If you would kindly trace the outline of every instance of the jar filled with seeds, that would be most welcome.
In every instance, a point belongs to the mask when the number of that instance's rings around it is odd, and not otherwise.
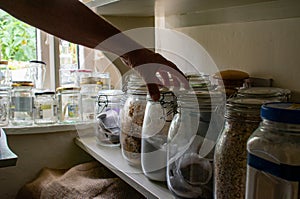
[[[142,131],[142,150],[141,161],[142,169],[144,173],[149,179],[159,181],[166,181],[167,150],[167,138],[170,125],[174,115],[177,111],[177,102],[176,97],[173,92],[165,90],[160,90],[161,96],[158,102],[153,101],[149,95],[147,97],[147,103],[145,111],[145,114]]]
[[[123,92],[120,90],[103,90],[98,93],[96,108],[96,119],[97,123],[96,132],[97,143],[101,145],[108,146],[120,146],[120,135],[121,131],[120,124],[120,118],[121,100],[123,96]]]
[[[263,120],[259,127],[251,136],[248,141],[247,146],[248,155],[247,162],[247,174],[246,195],[246,199],[264,199],[268,198],[277,199],[300,199],[300,158],[299,154],[300,150],[300,103],[267,103],[261,107],[261,116]]]
[[[57,96],[58,100],[58,118],[60,123],[74,123],[82,121],[81,102],[80,87],[58,87],[56,91]]]
[[[0,126],[4,126],[8,125],[9,121],[9,103],[10,99],[8,90],[4,89],[0,89]]]
[[[33,102],[34,104],[33,94],[32,90],[34,85],[32,82],[22,81],[14,81],[12,85],[11,99],[10,112],[10,120],[13,125],[24,125],[24,126],[33,124]]]
[[[209,199],[213,198],[213,166],[214,146],[220,132],[223,127],[223,111],[218,110],[224,101],[223,93],[214,90],[212,91],[193,91],[179,94],[178,99],[178,113],[175,115],[170,127],[168,137],[167,160],[167,182],[169,190],[178,198],[202,198]]]
[[[35,94],[34,107],[34,120],[35,124],[53,124],[57,122],[57,102],[55,92],[49,91],[45,91],[43,92],[36,92]]]
[[[121,133],[120,137],[121,147],[123,157],[127,160],[130,165],[137,166],[141,166],[141,139],[144,116],[147,101],[146,100],[147,92],[147,88],[145,83],[139,75],[135,73],[131,73],[126,77],[127,79],[126,83],[127,85],[126,97],[123,107],[121,111]]]
[[[216,145],[214,157],[215,169],[215,177],[214,184],[215,182],[214,194],[215,198],[222,199],[245,199],[246,168],[246,161],[247,157],[246,144],[249,137],[258,126],[261,120],[260,117],[260,107],[266,101],[262,99],[240,98],[230,98],[227,102],[225,116],[225,125]]]

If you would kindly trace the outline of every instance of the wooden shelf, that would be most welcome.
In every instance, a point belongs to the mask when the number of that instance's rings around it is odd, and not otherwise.
[[[155,182],[148,179],[142,172],[141,168],[137,168],[129,165],[126,160],[122,156],[121,151],[119,147],[109,147],[101,146],[97,144],[95,136],[90,136],[88,137],[84,137],[76,138],[75,143],[101,163],[112,171],[127,183],[148,198],[166,198],[170,199],[175,198],[170,192],[167,188],[166,184],[159,182]]]

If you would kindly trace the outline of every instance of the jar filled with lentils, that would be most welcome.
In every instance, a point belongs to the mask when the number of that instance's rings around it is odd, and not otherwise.
[[[122,107],[120,114],[121,130],[120,138],[121,148],[122,154],[125,160],[127,160],[130,165],[135,166],[141,166],[141,136],[145,110],[147,102],[146,98],[147,96],[147,88],[145,83],[141,77],[136,73],[132,73],[125,77],[125,81],[126,89],[125,99],[122,100],[124,104]]]
[[[242,98],[232,98],[227,101],[225,116],[225,125],[216,145],[214,157],[215,168],[214,169],[215,173],[214,182],[214,197],[220,199],[245,199],[246,168],[247,155],[246,146],[248,138],[257,128],[261,122],[260,113],[260,107],[266,101],[262,99]]]

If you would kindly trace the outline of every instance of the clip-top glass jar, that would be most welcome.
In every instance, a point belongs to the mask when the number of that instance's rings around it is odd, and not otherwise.
[[[35,124],[53,124],[57,122],[57,103],[56,96],[54,91],[45,91],[43,92],[37,92],[35,93],[34,108],[35,108],[34,115],[34,120]]]
[[[247,146],[248,155],[247,162],[247,174],[246,199],[263,199],[267,198],[278,199],[300,199],[300,158],[299,154],[300,150],[300,103],[267,103],[261,107],[261,116],[263,120],[259,127],[251,136],[248,141]]]
[[[120,115],[119,117],[121,106],[121,100],[123,97],[123,91],[119,90],[103,90],[98,92],[98,98],[96,106],[96,114],[97,124],[96,131],[97,143],[101,145],[108,146],[119,146],[120,144],[120,135],[121,131],[120,124]]]
[[[33,124],[33,103],[34,103],[32,90],[34,85],[32,82],[22,81],[14,81],[12,85],[11,99],[10,114],[10,120],[13,125],[24,125],[24,126]]]
[[[160,181],[166,181],[167,150],[167,138],[170,125],[173,118],[177,111],[177,101],[176,97],[173,92],[169,91],[161,91],[161,96],[159,101],[154,102],[148,94],[147,98],[147,102],[142,130],[142,148],[141,161],[142,169],[145,175],[150,179]]]
[[[122,154],[125,160],[127,160],[130,165],[135,166],[141,166],[141,139],[144,116],[146,104],[147,88],[144,81],[139,75],[135,73],[131,73],[128,77],[127,86],[126,99],[123,106],[121,110],[121,133],[120,138]]]
[[[64,123],[74,123],[82,121],[81,106],[81,102],[80,87],[60,87],[55,91],[57,92],[58,104],[58,116],[59,122]]]
[[[9,94],[8,90],[4,89],[0,89],[0,126],[4,126],[8,125],[9,119],[9,103],[10,99],[9,98]]]
[[[224,100],[223,93],[216,91],[197,91],[184,93],[178,96],[178,102],[179,112],[175,115],[170,127],[168,136],[167,179],[168,187],[173,194],[181,198],[213,198],[213,164],[214,146],[220,131],[223,126],[223,113],[220,109]]]

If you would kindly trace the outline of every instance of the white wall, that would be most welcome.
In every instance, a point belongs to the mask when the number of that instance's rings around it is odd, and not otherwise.
[[[246,71],[253,77],[274,78],[274,86],[282,87],[291,89],[294,93],[295,98],[300,99],[300,83],[299,79],[300,71],[300,18],[289,18],[291,19],[271,20],[242,23],[238,23],[215,25],[209,25],[181,28],[175,29],[193,38],[206,49],[220,70],[231,68],[240,69]],[[185,49],[188,50],[188,45]]]

